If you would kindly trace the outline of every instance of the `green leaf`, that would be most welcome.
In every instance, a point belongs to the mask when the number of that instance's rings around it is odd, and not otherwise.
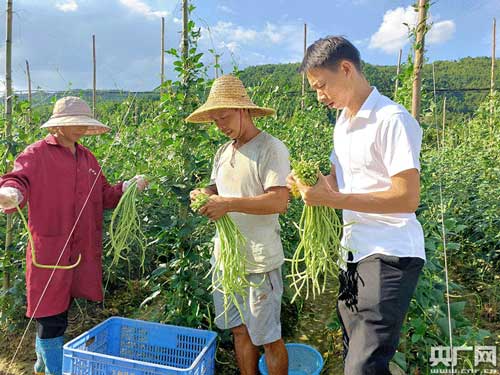
[[[418,342],[422,337],[421,335],[417,334],[413,334],[411,337],[411,342],[414,344]]]
[[[456,316],[462,314],[466,305],[466,303],[465,301],[461,301],[459,302],[455,302],[450,304],[450,309],[452,316]]]
[[[404,353],[397,351],[394,356],[392,360],[396,364],[403,370],[406,372],[407,368],[406,357]]]
[[[448,318],[446,317],[441,317],[436,320],[436,323],[445,337],[448,338],[449,336],[449,327]],[[456,324],[454,319],[451,319],[451,321],[452,331],[456,326]]]

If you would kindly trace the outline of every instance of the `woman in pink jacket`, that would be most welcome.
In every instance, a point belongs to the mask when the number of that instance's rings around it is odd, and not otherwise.
[[[28,226],[32,235],[34,248],[28,243],[26,259],[27,315],[36,319],[37,325],[35,374],[61,375],[63,337],[67,324],[67,313],[73,298],[84,298],[94,301],[103,300],[102,283],[102,232],[103,210],[116,207],[123,192],[132,180],[114,185],[108,183],[97,160],[89,150],[77,142],[82,136],[102,134],[109,131],[109,127],[94,119],[87,103],[76,97],[64,97],[56,102],[51,119],[41,126],[52,133],[43,139],[27,147],[17,158],[12,172],[0,177],[0,206],[7,214],[16,211],[16,206],[22,207],[28,202]],[[142,176],[135,176],[139,190],[143,190],[147,183]]]

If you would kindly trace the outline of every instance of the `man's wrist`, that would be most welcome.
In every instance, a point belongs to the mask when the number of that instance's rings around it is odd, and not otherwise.
[[[348,205],[348,202],[350,198],[350,194],[338,193],[340,192],[333,191],[328,197],[327,202],[327,206],[332,208],[339,209],[346,209],[346,205]]]
[[[226,212],[232,212],[236,211],[236,205],[237,199],[235,198],[231,198],[225,197],[227,198],[222,198],[224,203]]]

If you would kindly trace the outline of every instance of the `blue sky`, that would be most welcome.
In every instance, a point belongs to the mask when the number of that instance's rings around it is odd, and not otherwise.
[[[180,42],[181,18],[180,0],[14,0],[13,84],[16,89],[26,89],[25,60],[30,62],[33,87],[48,90],[58,90],[70,88],[90,88],[92,83],[91,36],[96,33],[97,47],[98,89],[150,90],[158,84],[160,65],[160,17],[166,17],[166,48],[178,47]],[[407,54],[408,46],[404,22],[413,23],[417,14],[411,8],[412,0],[310,0],[304,1],[282,0],[195,0],[194,22],[203,29],[199,47],[203,52],[213,47],[220,55],[224,71],[229,72],[233,63],[241,67],[271,63],[297,62],[301,59],[303,46],[303,23],[308,24],[308,44],[325,35],[341,33],[357,45],[364,60],[374,64],[396,64],[399,47]],[[428,61],[457,59],[468,56],[489,56],[491,52],[491,27],[493,17],[500,18],[500,0],[434,0],[431,10],[431,18],[434,25],[427,38]],[[0,28],[0,64],[4,66],[5,26]],[[174,77],[171,58],[167,57],[165,70],[169,79]],[[207,53],[206,62],[213,63],[211,55]],[[0,8],[5,15],[5,1]]]

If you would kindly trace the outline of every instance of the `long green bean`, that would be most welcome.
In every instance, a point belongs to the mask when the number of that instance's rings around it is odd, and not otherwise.
[[[295,290],[292,302],[301,294],[302,289],[306,287],[306,300],[311,290],[314,298],[325,290],[327,282],[330,278],[334,282],[338,282],[339,263],[342,259],[342,251],[341,238],[343,226],[334,209],[326,206],[312,206],[304,205],[298,228],[300,240],[297,248],[291,260],[291,271],[289,277],[293,278],[291,285]],[[303,160],[292,163],[294,175],[303,185],[313,186],[318,182],[319,168],[318,163]]]
[[[227,313],[230,303],[234,303],[244,323],[243,311],[238,300],[238,295],[242,298],[244,307],[246,305],[247,289],[255,284],[248,281],[246,267],[247,261],[245,253],[245,249],[246,239],[232,219],[226,214],[214,222],[218,233],[220,244],[220,250],[211,271],[212,277],[212,282],[211,287],[212,291],[218,291],[223,294],[224,302],[224,310],[219,316],[224,314],[227,322]],[[210,198],[207,194],[202,193],[197,195],[191,205],[193,211],[198,211],[207,204]]]
[[[117,206],[113,212],[109,228],[110,243],[113,254],[112,266],[117,264],[120,259],[127,260],[128,258],[123,255],[123,251],[129,252],[134,244],[141,250],[141,268],[144,270],[146,247],[146,238],[140,226],[140,218],[137,209],[136,202],[136,198],[138,194],[137,184],[134,180],[123,194]]]

